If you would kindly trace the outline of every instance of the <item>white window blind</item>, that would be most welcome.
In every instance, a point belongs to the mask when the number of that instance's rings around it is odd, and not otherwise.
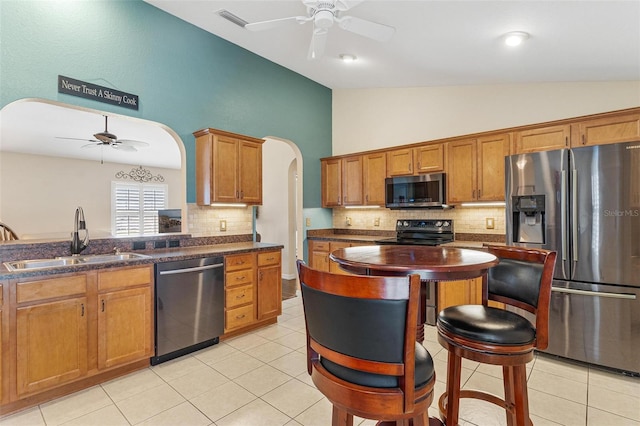
[[[167,208],[167,185],[147,184],[112,182],[112,233],[116,236],[126,236],[158,234],[158,210]]]

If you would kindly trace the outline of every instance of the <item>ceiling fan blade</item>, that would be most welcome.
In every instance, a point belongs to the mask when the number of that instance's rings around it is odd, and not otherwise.
[[[91,144],[86,144],[80,147],[83,148],[93,148],[103,145],[100,143],[89,143]]]
[[[383,42],[389,40],[395,32],[395,28],[387,25],[377,23],[352,16],[347,16],[342,18],[336,19],[338,21],[340,28],[368,38]]]
[[[98,142],[97,140],[82,138],[61,137],[60,137],[54,137],[57,139],[74,140],[85,141],[94,142]]]
[[[312,19],[304,16],[297,16],[293,17],[281,18],[277,19],[264,21],[246,24],[244,28],[250,31],[260,31],[267,30],[290,24],[295,23],[303,24]]]
[[[325,49],[328,30],[324,28],[314,28],[308,53],[308,60],[313,60],[318,58],[322,56]]]
[[[143,148],[149,146],[149,143],[143,141],[133,140],[124,139],[120,139],[115,143],[120,144],[126,145]]]
[[[113,148],[121,151],[132,152],[136,152],[137,150],[134,146],[128,145],[124,145],[119,143],[115,143],[110,146]]]

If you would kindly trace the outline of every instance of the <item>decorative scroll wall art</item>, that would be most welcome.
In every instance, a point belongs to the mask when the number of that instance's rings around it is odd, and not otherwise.
[[[158,174],[154,176],[149,169],[144,169],[141,165],[137,168],[133,168],[130,172],[120,171],[115,174],[115,178],[125,180],[129,179],[134,181],[143,183],[150,182],[164,182],[164,178],[162,175]]]

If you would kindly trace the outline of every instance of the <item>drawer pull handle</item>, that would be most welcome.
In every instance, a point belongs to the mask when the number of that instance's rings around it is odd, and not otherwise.
[[[84,313],[85,309],[84,304],[81,304],[81,317],[84,317]]]
[[[245,294],[241,294],[241,295],[236,296],[236,299],[240,299],[245,297]]]
[[[241,277],[236,277],[236,280],[244,280],[245,278],[245,276],[239,276]]]
[[[269,261],[272,261],[276,259],[274,257],[270,257],[266,259]]]
[[[246,315],[244,314],[242,315],[240,315],[236,316],[236,319],[241,319],[245,317]]]

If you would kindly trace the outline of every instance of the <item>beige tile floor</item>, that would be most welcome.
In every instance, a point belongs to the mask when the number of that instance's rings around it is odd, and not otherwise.
[[[183,357],[41,405],[0,420],[0,425],[92,425],[164,425],[269,426],[284,425],[325,426],[330,424],[331,405],[315,388],[306,373],[304,321],[300,296],[283,302],[283,314],[276,324]],[[531,417],[536,426],[554,425],[583,426],[630,425],[640,426],[640,380],[539,355],[529,365],[529,394]],[[462,378],[464,386],[482,389],[502,395],[501,369],[464,361]],[[503,412],[489,404],[479,401],[463,400],[461,407],[461,425],[493,426],[505,424]],[[427,327],[425,345],[434,358],[437,371],[436,400],[445,388],[446,353],[437,342],[434,327]],[[354,423],[369,426],[376,422],[357,418]],[[429,414],[437,417],[434,401]]]

